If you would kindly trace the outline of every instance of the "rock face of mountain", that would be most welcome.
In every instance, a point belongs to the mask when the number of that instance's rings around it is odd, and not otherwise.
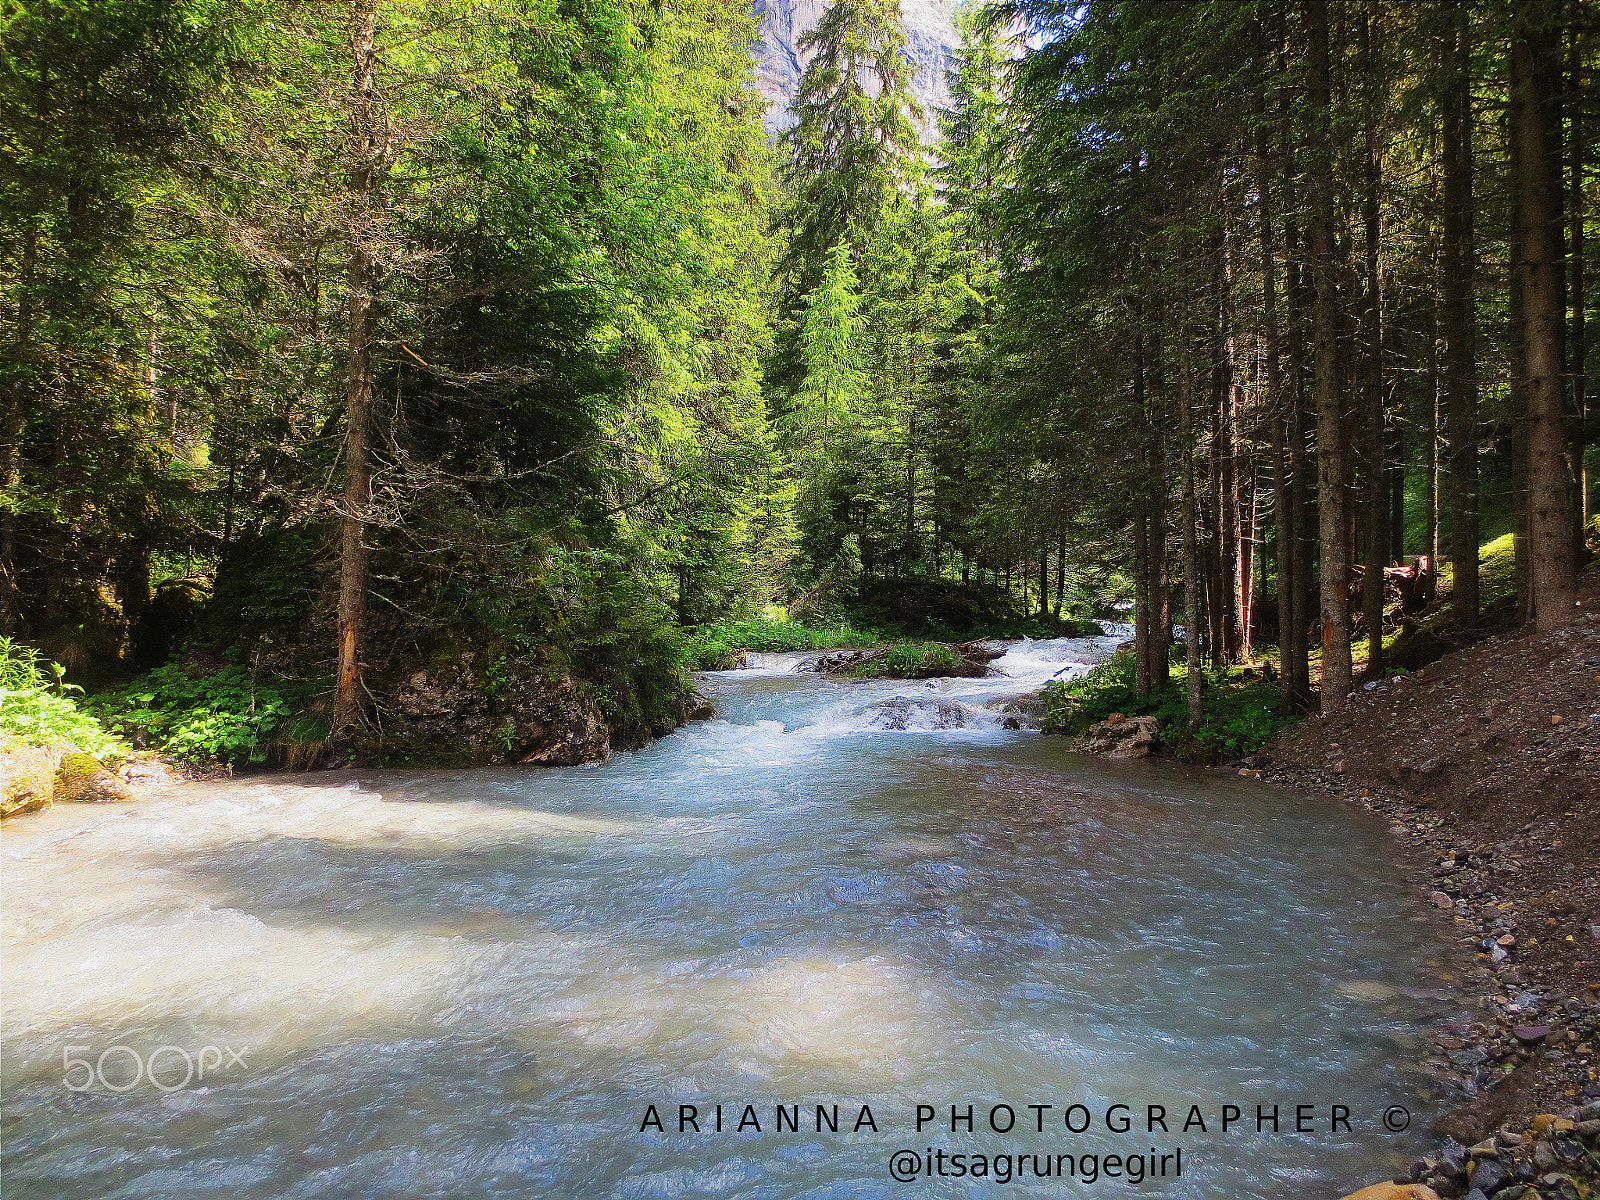
[[[760,18],[759,35],[752,48],[756,60],[752,87],[769,102],[764,122],[769,133],[776,133],[794,124],[789,108],[809,59],[797,46],[803,34],[814,27],[834,0],[753,0],[753,10]],[[950,101],[946,71],[961,42],[953,20],[961,0],[901,0],[901,13],[907,36],[907,52],[913,67],[911,92],[924,110],[922,125],[924,140],[933,141],[937,130],[937,110]]]

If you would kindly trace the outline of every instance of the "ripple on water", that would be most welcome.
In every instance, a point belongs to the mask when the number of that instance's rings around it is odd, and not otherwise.
[[[914,1103],[1185,1103],[1336,1101],[1370,1113],[1401,1102],[1419,1113],[1411,1140],[1361,1130],[1340,1139],[1244,1135],[1186,1141],[1186,1176],[1151,1191],[1167,1197],[1285,1197],[1380,1177],[1417,1145],[1428,1105],[1395,1049],[1436,1010],[1433,927],[1396,881],[1382,824],[1333,805],[1164,764],[1108,764],[1067,754],[1055,741],[999,728],[983,707],[1107,649],[1116,638],[1022,644],[1001,661],[1009,678],[949,681],[933,689],[792,675],[782,658],[713,681],[722,715],[597,768],[462,771],[188,785],[127,811],[66,807],[8,824],[0,837],[6,966],[7,1195],[23,1197],[622,1196],[885,1196],[885,1156],[906,1143]],[[61,1046],[233,1046],[249,1065],[185,1090],[67,1093],[61,1085]],[[776,1103],[873,1105],[882,1132],[702,1136],[636,1132],[646,1105]],[[943,1133],[935,1141],[952,1149],[1038,1149],[1035,1140]],[[1011,1185],[1018,1195],[1097,1195],[1098,1187]],[[1103,1132],[1062,1150],[1126,1151]],[[904,729],[873,726],[883,712],[912,715]],[[960,710],[961,728],[938,728],[939,712]],[[947,1180],[942,1195],[992,1194]]]

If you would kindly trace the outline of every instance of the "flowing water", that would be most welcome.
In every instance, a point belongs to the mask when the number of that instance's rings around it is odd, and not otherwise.
[[[1144,1194],[1168,1197],[1333,1196],[1398,1169],[1425,1143],[1429,1104],[1413,1064],[1421,1030],[1439,1011],[1439,930],[1402,885],[1383,823],[1344,806],[1170,763],[1110,763],[1070,754],[1059,739],[1004,728],[994,705],[1112,646],[1115,639],[1023,643],[998,662],[1008,679],[845,682],[792,672],[795,655],[707,679],[720,716],[596,767],[286,777],[181,786],[129,809],[68,806],[8,823],[2,836],[4,877],[6,1197],[841,1197]],[[1089,1184],[1085,1156],[1170,1154],[1182,1146],[1184,1172],[1129,1185],[1132,1163]],[[1021,1153],[1071,1174],[1001,1183],[995,1156]],[[903,1148],[947,1173],[895,1183],[889,1157]],[[957,1177],[939,1152],[985,1156],[987,1178]],[[1416,1114],[1405,1133],[1386,1132],[1378,1115],[1397,1104]],[[1145,1104],[1165,1105],[1170,1133],[1146,1132]],[[1106,1128],[1105,1110],[1129,1104],[1130,1132]],[[702,1132],[679,1132],[679,1104],[694,1105]],[[1332,1104],[1350,1108],[1350,1129],[1328,1130]],[[1292,1132],[1300,1103],[1312,1105],[1312,1133]],[[762,1130],[734,1128],[748,1103]],[[1180,1131],[1192,1104],[1208,1126]],[[1257,1131],[1256,1104],[1281,1120]],[[919,1132],[917,1104],[937,1114]],[[1220,1131],[1228,1103],[1243,1115]]]

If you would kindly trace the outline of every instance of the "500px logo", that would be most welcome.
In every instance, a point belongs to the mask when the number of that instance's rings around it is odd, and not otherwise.
[[[184,1048],[171,1045],[161,1046],[144,1056],[131,1047],[120,1044],[103,1049],[94,1060],[73,1056],[93,1050],[88,1046],[67,1046],[63,1048],[63,1084],[71,1092],[86,1092],[96,1087],[115,1092],[127,1092],[145,1080],[162,1092],[176,1091],[204,1081],[207,1075],[248,1066],[243,1054],[229,1047],[205,1046],[192,1055]]]

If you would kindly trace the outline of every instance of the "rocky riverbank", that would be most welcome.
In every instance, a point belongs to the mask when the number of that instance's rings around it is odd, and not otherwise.
[[[12,749],[0,754],[0,818],[41,810],[55,803],[110,803],[135,801],[148,790],[172,782],[171,764],[152,754],[142,754],[111,766],[68,745],[53,744]]]
[[[1433,1189],[1415,1196],[1587,1196],[1595,1181],[1600,1092],[1600,621],[1592,581],[1577,620],[1561,631],[1490,638],[1414,673],[1362,686],[1343,712],[1289,728],[1238,769],[1279,784],[1336,795],[1389,817],[1394,834],[1414,852],[1412,882],[1424,897],[1453,916],[1464,964],[1461,984],[1476,1007],[1473,1021],[1435,1031],[1429,1062],[1434,1074],[1454,1087],[1462,1102],[1434,1125],[1443,1148],[1417,1165],[1412,1175]]]
[[[1524,1200],[1590,1200],[1600,1182],[1600,1102],[1566,1108],[1564,1115],[1538,1114],[1525,1125],[1512,1122],[1473,1146],[1450,1145],[1416,1161],[1407,1177],[1373,1185],[1347,1196],[1344,1200]]]

